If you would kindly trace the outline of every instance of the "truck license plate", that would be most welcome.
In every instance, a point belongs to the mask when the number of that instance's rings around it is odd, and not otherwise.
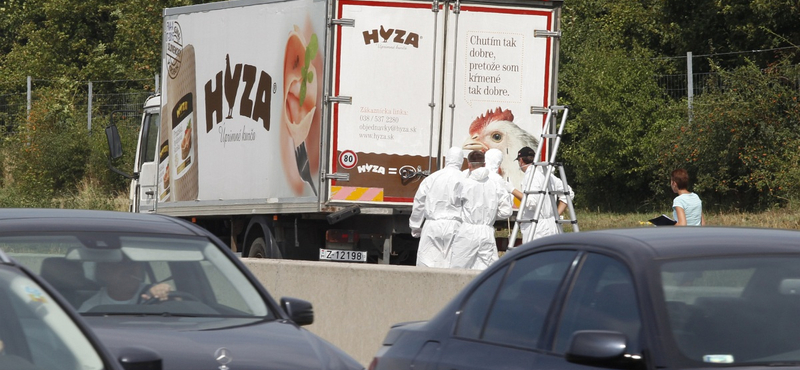
[[[320,249],[320,254],[319,259],[322,260],[340,261],[359,262],[367,262],[367,251],[334,250],[326,249]]]

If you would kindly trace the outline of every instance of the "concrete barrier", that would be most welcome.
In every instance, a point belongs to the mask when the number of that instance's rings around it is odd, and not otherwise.
[[[391,325],[399,322],[429,320],[480,272],[476,271],[424,268],[412,266],[395,266],[326,262],[318,262],[243,258],[242,260],[276,300],[287,296],[311,301],[315,312],[315,322],[305,328],[340,348],[352,356],[366,367],[379,348]]]

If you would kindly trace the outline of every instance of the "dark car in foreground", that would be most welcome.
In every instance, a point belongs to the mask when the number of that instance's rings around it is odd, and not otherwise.
[[[430,321],[393,325],[369,368],[373,369],[603,369],[780,368],[800,368],[800,232],[776,229],[659,227],[570,233],[539,239],[511,251],[476,278]]]
[[[135,348],[127,348],[124,355],[115,358],[102,344],[80,317],[66,301],[46,283],[26,268],[13,261],[0,249],[0,369],[19,370],[121,370],[125,364],[125,368],[160,369],[161,360],[151,352]]]
[[[163,360],[163,369],[364,369],[361,365],[339,349],[300,326],[313,323],[313,312],[309,302],[293,298],[282,298],[280,306],[231,251],[208,231],[181,219],[165,216],[103,211],[74,210],[0,209],[0,248],[52,284],[78,311],[108,349],[118,357],[130,346],[154,352]]]

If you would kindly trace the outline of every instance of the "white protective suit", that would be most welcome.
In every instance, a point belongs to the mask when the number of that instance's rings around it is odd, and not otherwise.
[[[462,209],[462,223],[453,241],[452,254],[450,264],[451,268],[484,269],[498,259],[498,255],[495,238],[494,221],[499,218],[508,218],[512,213],[512,199],[509,193],[489,177],[490,170],[484,166],[472,171],[463,186],[464,201]]]
[[[489,177],[492,181],[494,181],[503,189],[507,191],[512,198],[512,207],[513,205],[513,195],[511,194],[514,189],[513,185],[502,177],[498,172],[503,159],[503,153],[498,149],[493,148],[485,152],[485,166],[490,170]]]
[[[420,238],[417,257],[417,266],[437,267],[448,268],[449,264],[452,241],[455,234],[461,223],[462,188],[464,179],[460,171],[463,160],[463,150],[457,146],[448,150],[445,159],[445,167],[433,173],[422,181],[414,197],[412,212],[409,220],[412,236]]]
[[[539,198],[544,202],[541,209],[537,226],[535,222],[526,222],[520,223],[520,230],[522,234],[522,244],[538,238],[559,233],[559,230],[555,220],[558,217],[557,210],[554,211],[549,197],[545,195],[544,197],[534,193],[528,195],[526,204],[521,215],[522,219],[533,219],[536,208]],[[526,171],[520,188],[525,190],[525,183],[530,176],[534,176],[531,184],[534,191],[542,189],[546,175],[544,167],[540,166],[529,165]],[[550,182],[550,189],[554,191],[563,191],[564,187],[561,179],[555,176],[551,175]],[[566,195],[558,195],[556,200],[567,203]],[[568,186],[570,201],[574,196],[572,189]]]

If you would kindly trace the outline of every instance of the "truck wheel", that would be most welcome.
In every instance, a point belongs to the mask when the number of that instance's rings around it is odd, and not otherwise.
[[[269,246],[264,237],[257,237],[252,243],[249,249],[248,257],[263,258],[282,259],[282,255],[280,251],[272,238],[270,238]]]

